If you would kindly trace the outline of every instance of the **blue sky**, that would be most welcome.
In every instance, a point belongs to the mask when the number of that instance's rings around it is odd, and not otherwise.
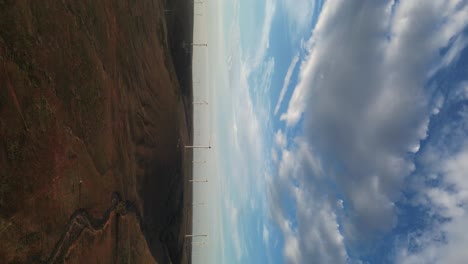
[[[468,229],[468,66],[468,0],[402,1],[225,0],[208,2],[198,7],[207,15],[195,24],[195,39],[209,42],[207,50],[195,50],[194,62],[201,70],[197,73],[207,91],[195,87],[195,95],[209,99],[211,103],[207,111],[196,109],[194,118],[203,118],[203,135],[194,140],[214,142],[211,154],[196,153],[195,158],[210,155],[208,169],[197,170],[195,176],[208,175],[213,183],[195,191],[195,197],[213,201],[200,216],[209,215],[210,225],[193,224],[196,231],[210,233],[209,247],[202,248],[194,259],[194,263],[468,263]]]

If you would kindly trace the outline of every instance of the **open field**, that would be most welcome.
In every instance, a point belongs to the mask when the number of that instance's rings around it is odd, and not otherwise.
[[[190,252],[183,235],[191,231],[191,205],[192,190],[188,180],[191,176],[191,152],[185,152],[183,146],[192,140],[192,121],[191,52],[180,44],[192,40],[193,7],[190,1],[141,0],[97,1],[49,0],[45,1],[21,0],[0,0],[0,246],[0,263],[188,263]],[[113,197],[116,192],[124,203],[121,207]]]

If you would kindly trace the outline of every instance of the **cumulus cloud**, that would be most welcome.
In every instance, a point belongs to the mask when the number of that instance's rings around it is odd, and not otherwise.
[[[279,129],[275,135],[275,142],[278,147],[282,149],[286,147],[287,142],[286,135],[280,130]]]
[[[441,133],[426,147],[421,160],[422,165],[427,169],[418,176],[425,180],[419,188],[416,205],[421,206],[429,211],[428,216],[431,221],[431,225],[422,231],[407,234],[407,242],[400,247],[396,258],[396,262],[405,264],[428,263],[465,263],[468,259],[466,248],[468,244],[468,229],[466,225],[468,221],[468,133],[468,109],[464,101],[465,106],[460,108],[455,119],[450,119],[442,126]],[[436,179],[441,183],[435,186],[427,183]]]
[[[283,149],[283,157],[280,162],[279,177],[276,182],[271,178],[266,178],[269,192],[269,202],[273,207],[271,211],[271,217],[275,220],[284,236],[284,243],[283,254],[287,263],[308,263],[311,259],[321,263],[344,263],[347,258],[343,236],[341,232],[336,211],[337,201],[322,196],[320,190],[326,186],[326,180],[323,176],[322,166],[315,154],[303,139],[298,138],[293,148],[288,150]],[[292,218],[281,197],[288,194],[294,202],[296,214]],[[297,185],[292,182],[299,182],[303,184]]]
[[[324,5],[312,37],[308,42],[309,53],[300,66],[299,79],[288,105],[288,110],[279,117],[289,127],[294,127],[303,119],[305,127],[305,145],[315,150],[319,157],[314,159],[321,168],[313,172],[309,161],[301,160],[292,152],[287,150],[282,153],[278,171],[280,180],[294,175],[292,187],[275,191],[295,198],[297,227],[300,232],[289,231],[284,219],[277,216],[276,220],[285,235],[285,256],[293,263],[300,263],[308,253],[320,263],[345,263],[347,255],[342,243],[347,243],[351,251],[355,244],[391,230],[397,222],[395,203],[399,200],[405,178],[416,169],[410,154],[420,151],[420,141],[426,139],[431,109],[428,91],[425,86],[434,61],[441,61],[440,49],[449,48],[445,61],[452,62],[465,44],[463,39],[452,41],[467,26],[466,1],[395,1],[357,1],[327,1]],[[341,215],[336,198],[332,196],[339,196],[346,213]],[[321,188],[316,188],[317,180],[310,180],[321,175],[325,180],[319,180]],[[288,214],[275,207],[285,219]],[[309,208],[313,208],[310,214],[315,218],[309,219],[307,213]],[[300,207],[303,198],[308,206]],[[305,192],[313,193],[311,197],[305,196]]]

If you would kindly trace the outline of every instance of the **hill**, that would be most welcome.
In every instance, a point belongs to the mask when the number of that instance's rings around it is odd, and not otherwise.
[[[190,207],[192,192],[187,180],[191,175],[191,154],[184,152],[183,145],[191,142],[192,130],[191,54],[180,43],[192,39],[193,13],[191,1],[135,0],[73,1],[69,0],[15,1],[3,0],[0,4],[0,242],[0,263],[187,263],[189,252],[183,236],[191,227]]]

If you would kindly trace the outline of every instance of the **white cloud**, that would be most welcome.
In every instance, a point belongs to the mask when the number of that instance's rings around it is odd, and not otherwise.
[[[439,50],[445,47],[468,25],[467,4],[462,1],[403,1],[386,3],[381,1],[326,1],[312,36],[308,43],[309,53],[300,66],[299,79],[288,105],[288,109],[280,118],[289,127],[294,127],[304,118],[306,145],[320,155],[320,159],[316,158],[316,172],[305,166],[311,162],[301,159],[292,150],[285,150],[279,162],[278,181],[293,180],[293,187],[275,190],[276,195],[294,195],[297,209],[298,233],[291,232],[284,228],[286,257],[293,263],[300,263],[309,253],[318,263],[327,263],[333,256],[333,263],[345,263],[347,255],[343,245],[347,243],[350,248],[359,243],[391,230],[397,222],[395,203],[399,200],[405,178],[416,169],[408,152],[420,152],[420,141],[426,139],[432,109],[425,87],[432,63],[444,59],[439,56]],[[460,44],[455,43],[448,52],[446,61],[453,62],[461,50]],[[309,229],[320,235],[310,240],[323,248],[308,247]],[[346,214],[340,214],[336,202],[338,194],[342,200]],[[285,218],[286,214],[281,208],[273,207]],[[280,216],[275,218],[279,226],[284,225]],[[307,191],[315,194],[311,198],[301,193]],[[313,220],[306,214],[313,207]],[[301,208],[302,196],[307,205]],[[318,180],[319,174],[328,180]],[[296,194],[295,185],[301,195]]]
[[[426,263],[466,263],[468,259],[466,248],[468,244],[468,229],[466,225],[468,221],[468,179],[467,175],[468,167],[468,107],[458,104],[466,99],[459,96],[458,91],[463,87],[463,83],[450,90],[447,102],[442,110],[443,120],[436,131],[432,131],[433,137],[420,155],[420,165],[425,169],[418,175],[414,189],[417,195],[413,202],[417,206],[425,208],[428,212],[428,218],[430,225],[424,229],[407,234],[408,241],[399,246],[396,258],[396,262],[405,264]],[[440,182],[436,185],[426,183],[435,180]],[[446,109],[454,111],[454,106],[457,112],[453,113]]]
[[[232,112],[233,127],[238,128],[234,131],[233,140],[235,144],[233,161],[241,165],[235,167],[235,181],[238,187],[242,189],[247,185],[249,187],[260,186],[261,177],[250,177],[253,175],[261,175],[263,161],[265,154],[264,152],[265,146],[264,140],[258,136],[264,134],[265,129],[269,124],[268,111],[268,107],[264,102],[256,100],[256,98],[265,98],[260,94],[268,93],[271,85],[271,77],[274,70],[274,58],[267,58],[260,67],[261,71],[253,77],[254,81],[253,87],[249,82],[252,73],[249,70],[246,62],[240,62],[238,75],[233,78],[239,81],[234,83],[236,87],[231,99],[233,103]],[[254,91],[261,93],[255,97]],[[243,202],[247,200],[247,197],[242,197]],[[247,196],[248,192],[243,192],[243,196]],[[253,179],[255,184],[251,186],[252,181]]]
[[[272,148],[271,152],[271,156],[274,163],[277,163],[279,159],[278,158],[278,153],[275,148]]]
[[[248,66],[248,74],[254,70],[260,66],[263,62],[270,44],[270,34],[273,18],[275,14],[276,8],[276,2],[273,0],[265,0],[265,14],[261,32],[260,33],[260,39],[258,45],[254,51],[253,57],[249,61],[247,64]]]
[[[225,205],[225,206],[229,211],[230,228],[232,237],[232,241],[235,251],[238,262],[245,254],[245,247],[244,247],[240,237],[239,228],[239,210],[234,205],[229,202],[228,201]]]
[[[438,65],[430,72],[429,76],[431,76],[435,73],[451,64],[459,57],[462,50],[467,46],[468,42],[468,38],[462,35],[456,37],[456,39],[452,45]]]
[[[266,244],[270,243],[269,242],[269,231],[267,226],[265,225],[263,225],[263,233],[262,231],[263,241]]]
[[[442,183],[436,187],[426,187],[420,195],[424,197],[422,205],[430,208],[432,214],[447,220],[442,222],[434,220],[434,224],[422,233],[410,234],[409,236],[416,237],[414,244],[422,250],[416,251],[411,250],[411,245],[406,245],[401,248],[397,256],[397,262],[405,264],[426,263],[466,263],[468,260],[468,252],[465,250],[468,245],[468,228],[466,224],[468,221],[468,179],[467,175],[468,167],[468,142],[465,141],[463,149],[459,152],[447,157],[442,156],[436,153],[430,154],[437,156],[439,161],[431,166],[435,173],[442,175]]]
[[[300,33],[303,33],[310,29],[306,28],[310,25],[313,16],[315,12],[315,8],[319,1],[313,0],[281,0],[281,4],[285,11],[288,19],[290,32],[292,32],[294,37]]]
[[[231,30],[233,41],[228,44],[231,50],[230,59],[231,63],[230,84],[232,92],[230,95],[232,104],[231,109],[233,127],[236,128],[233,136],[235,145],[233,146],[231,163],[236,165],[233,170],[235,189],[246,190],[239,194],[239,205],[243,206],[248,200],[248,193],[258,193],[261,188],[262,175],[266,153],[264,140],[258,135],[265,135],[265,130],[269,125],[269,114],[270,110],[269,101],[265,100],[270,91],[271,81],[275,68],[275,58],[267,55],[269,45],[271,26],[276,8],[275,0],[265,0],[265,14],[258,44],[253,46],[252,57],[242,57],[249,52],[242,50],[240,43],[241,37],[237,9],[235,13],[236,17]]]
[[[297,263],[305,263],[311,259],[319,260],[320,263],[346,263],[347,257],[347,253],[344,244],[344,238],[339,229],[338,218],[328,200],[324,200],[314,193],[319,193],[319,190],[312,190],[309,188],[297,189],[296,195],[298,222],[298,231],[301,250],[301,261]],[[317,202],[311,203],[314,199]]]
[[[290,66],[288,68],[284,81],[282,89],[281,89],[279,97],[274,111],[274,115],[276,115],[278,112],[285,95],[286,92],[289,86],[292,74],[295,68],[297,63],[299,60],[299,56],[297,55],[295,55],[291,62]]]
[[[468,81],[463,81],[452,94],[450,100],[468,100]]]
[[[288,235],[290,236],[286,236],[285,241],[284,251],[284,255],[286,258],[287,263],[301,263],[301,261],[303,261],[300,250],[299,249],[299,242],[297,237],[292,235]],[[289,223],[285,223],[285,224],[289,230],[290,229],[289,225],[291,225]]]
[[[278,147],[282,149],[286,147],[287,142],[286,135],[280,130],[279,129],[275,135],[275,143],[276,143]]]
[[[262,136],[269,125],[269,105],[265,98],[269,93],[272,75],[275,68],[275,59],[267,55],[271,25],[275,10],[275,0],[266,0],[265,17],[259,43],[255,43],[251,50],[242,50],[240,26],[238,12],[238,4],[234,4],[233,19],[232,24],[227,25],[230,29],[229,40],[226,44],[229,52],[225,57],[229,61],[228,72],[228,89],[222,88],[225,92],[219,95],[220,100],[224,100],[218,110],[222,112],[218,115],[222,118],[220,125],[229,124],[220,128],[224,140],[219,140],[223,164],[221,171],[223,180],[221,189],[225,212],[223,226],[225,230],[227,262],[232,261],[242,263],[251,261],[251,257],[257,254],[249,244],[253,243],[262,242],[262,233],[261,226],[256,226],[257,236],[247,233],[253,223],[263,222],[262,210],[265,210],[261,202],[264,197],[264,187],[262,183],[265,170],[265,156],[270,154],[266,151],[265,140]]]
[[[271,206],[271,216],[278,225],[284,237],[284,244],[283,253],[287,263],[307,263],[311,260],[315,260],[320,263],[345,263],[347,255],[344,245],[344,239],[339,228],[338,217],[335,211],[338,204],[321,195],[324,187],[326,187],[321,163],[311,149],[303,139],[296,139],[293,149],[284,149],[282,158],[279,167],[279,177],[276,182],[271,178],[266,179],[269,192],[268,198]],[[298,226],[294,226],[290,220],[291,216],[282,205],[281,197],[287,195],[295,202],[296,213],[292,218],[296,219]],[[292,181],[303,183],[297,187]]]

